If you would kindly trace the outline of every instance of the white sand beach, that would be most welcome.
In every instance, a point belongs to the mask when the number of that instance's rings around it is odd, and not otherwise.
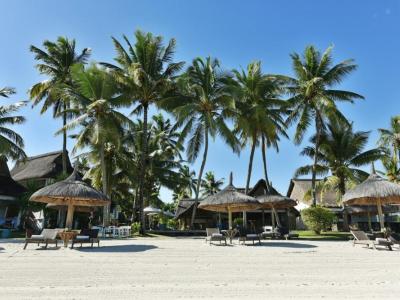
[[[361,246],[354,247],[348,242],[312,241],[264,241],[262,246],[209,246],[200,238],[178,238],[157,237],[120,240],[103,240],[100,248],[55,249],[41,250],[34,244],[29,244],[27,250],[22,250],[22,240],[0,240],[0,270],[0,299],[211,299],[308,299],[313,298],[336,299],[398,299],[400,292],[400,252],[397,248],[392,252],[384,250],[378,251],[365,249]]]

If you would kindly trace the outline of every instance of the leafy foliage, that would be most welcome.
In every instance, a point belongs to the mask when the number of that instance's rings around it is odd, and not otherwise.
[[[319,235],[323,230],[328,230],[332,226],[335,221],[335,214],[326,208],[319,206],[311,207],[301,210],[302,219],[308,229],[312,230]]]

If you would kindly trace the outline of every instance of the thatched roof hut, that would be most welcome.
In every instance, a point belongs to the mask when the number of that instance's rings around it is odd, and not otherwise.
[[[67,221],[66,225],[69,229],[72,225],[73,213],[76,206],[103,206],[108,205],[110,201],[107,196],[93,188],[83,181],[76,168],[71,175],[66,179],[64,180],[45,187],[37,191],[31,196],[30,201],[49,203],[68,206]]]
[[[26,192],[26,188],[12,179],[7,163],[7,159],[4,157],[0,157],[0,200],[14,200],[19,196],[25,192]]]
[[[13,179],[24,184],[26,181],[34,180],[44,185],[51,179],[55,179],[58,175],[62,174],[62,151],[56,151],[31,157],[18,161],[17,162],[14,167],[11,171],[11,175]],[[67,172],[70,173],[73,171],[69,158],[67,156]]]
[[[363,182],[347,192],[345,194],[343,197],[343,203],[348,206],[349,205],[376,205],[377,207],[381,228],[383,231],[384,225],[384,217],[382,209],[382,204],[400,204],[400,185],[389,181],[383,178],[378,175],[374,172]]]

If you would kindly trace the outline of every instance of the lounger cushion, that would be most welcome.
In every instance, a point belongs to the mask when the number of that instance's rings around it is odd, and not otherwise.
[[[82,239],[80,240],[86,240],[90,238],[89,236],[83,235],[78,235],[78,237],[77,235],[75,239],[78,240]]]
[[[42,235],[33,235],[32,234],[31,239],[44,239],[44,236]]]
[[[258,235],[256,234],[247,234],[246,237],[249,238],[258,238]]]
[[[211,236],[214,238],[221,238],[224,236],[220,233],[213,233]]]

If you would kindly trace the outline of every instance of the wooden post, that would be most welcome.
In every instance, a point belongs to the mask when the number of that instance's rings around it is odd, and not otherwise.
[[[229,207],[228,208],[228,219],[229,229],[232,229],[232,213]]]
[[[290,211],[291,210],[287,209],[287,225],[289,232],[291,228],[290,227]]]
[[[379,197],[377,201],[377,206],[378,210],[379,218],[380,223],[381,231],[384,231],[384,216],[382,210],[382,205],[381,200]]]
[[[243,211],[242,215],[243,217],[243,226],[246,230],[247,226],[247,216],[246,211]]]
[[[276,222],[279,227],[281,227],[281,225],[277,211],[276,212],[275,208],[272,208],[273,212],[274,213],[276,218]]]
[[[273,229],[275,229],[276,225],[275,224],[275,218],[274,213],[272,208],[271,211],[271,221]]]
[[[265,226],[265,212],[263,208],[262,211],[262,225]]]
[[[66,222],[66,226],[68,229],[72,229],[73,222],[74,208],[73,204],[71,203],[69,203],[68,206],[67,217]]]
[[[371,219],[369,208],[367,212],[368,219],[368,223],[369,231],[372,232],[372,228]]]

